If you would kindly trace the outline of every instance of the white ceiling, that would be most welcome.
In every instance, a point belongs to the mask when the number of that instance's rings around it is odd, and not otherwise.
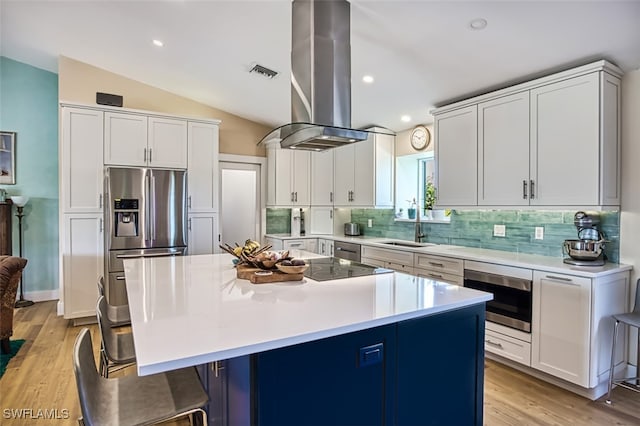
[[[361,127],[373,124],[400,131],[421,123],[431,123],[430,109],[447,102],[602,58],[610,60],[626,71],[640,68],[640,1],[504,1],[351,0],[352,103],[352,126]],[[63,55],[274,127],[290,121],[290,52],[291,0],[230,0],[116,1],[0,0],[0,54],[57,73],[57,56]],[[281,73],[272,80],[246,72],[256,62]],[[471,30],[468,23],[475,18],[485,18],[489,25],[482,31]],[[365,73],[375,76],[375,84],[367,85],[360,80]],[[161,39],[165,45],[161,49],[152,45],[152,39]],[[405,114],[413,117],[410,123],[401,122],[400,117]]]

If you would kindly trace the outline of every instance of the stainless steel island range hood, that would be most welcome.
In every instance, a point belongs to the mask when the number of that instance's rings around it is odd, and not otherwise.
[[[291,96],[291,122],[275,129],[263,138],[260,144],[279,139],[281,148],[321,151],[360,141],[366,140],[371,132],[351,128],[351,63],[350,40],[350,3],[345,0],[293,0],[292,5]]]

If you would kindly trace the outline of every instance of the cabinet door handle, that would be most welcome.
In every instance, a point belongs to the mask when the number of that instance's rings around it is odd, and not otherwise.
[[[152,161],[152,148],[149,148],[149,163],[153,162]]]
[[[331,202],[335,201],[333,199],[333,192],[330,192],[329,195],[330,195],[329,199],[330,197],[330,202]]]
[[[192,229],[192,220],[190,217],[188,220],[188,230],[191,231]]]
[[[103,194],[100,194],[99,197],[99,208],[103,208]]]
[[[294,194],[295,193],[291,192],[290,199],[291,202],[295,201],[294,200]]]
[[[534,187],[535,183],[534,180],[530,180],[530,199],[534,199],[535,197],[535,191]]]
[[[144,148],[143,155],[143,161],[146,162],[147,160],[147,148]]]
[[[99,232],[102,233],[103,231],[103,220],[104,219],[100,218],[99,227]]]
[[[295,202],[299,201],[298,200],[297,197],[297,191],[293,194],[295,194]]]
[[[116,278],[114,278],[118,281],[123,281],[125,280],[125,276],[116,276]]]
[[[192,197],[190,196],[188,196],[188,208],[191,209],[192,207]]]
[[[491,346],[501,349],[503,349],[503,347],[501,343],[496,343],[489,340],[485,340],[485,343]]]
[[[573,281],[571,278],[555,276],[551,275],[546,275],[547,280],[548,279],[565,282],[573,285],[577,285],[579,284],[573,283]]]
[[[523,185],[523,199],[527,199],[527,181],[525,180],[522,181]]]
[[[428,275],[431,277],[442,279],[444,277],[440,274],[429,273]]]
[[[440,267],[444,267],[444,264],[440,263],[434,262],[429,261],[428,263],[433,266]]]
[[[330,215],[329,214],[330,219],[333,219],[333,210],[331,210],[329,211]]]

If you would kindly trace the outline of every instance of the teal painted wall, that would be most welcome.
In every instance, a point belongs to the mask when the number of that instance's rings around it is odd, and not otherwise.
[[[23,227],[23,256],[29,260],[24,273],[24,288],[26,292],[58,290],[58,114],[58,75],[0,56],[0,130],[17,132],[16,145],[16,185],[1,185],[11,195],[27,195],[30,199],[24,210]],[[14,207],[13,226],[13,254],[18,256],[18,230]]]
[[[451,223],[423,223],[423,232],[427,234],[426,242],[501,250],[558,257],[562,257],[562,244],[565,239],[577,239],[577,231],[573,223],[574,211],[547,211],[483,210],[454,211],[451,215]],[[414,240],[415,223],[394,221],[394,211],[390,209],[353,209],[351,213],[351,221],[359,223],[364,235],[399,239]],[[605,253],[610,261],[619,262],[619,253],[620,217],[619,212],[600,212],[601,228],[609,242],[605,246]],[[493,224],[502,224],[506,226],[506,237],[493,237]],[[544,226],[544,240],[534,240],[534,231],[537,226]],[[373,228],[367,228],[367,219],[373,219]]]

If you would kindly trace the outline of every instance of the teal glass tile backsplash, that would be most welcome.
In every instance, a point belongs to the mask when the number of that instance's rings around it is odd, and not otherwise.
[[[454,210],[451,214],[451,223],[433,223],[423,222],[422,228],[427,237],[425,241],[440,244],[448,244],[559,257],[563,257],[562,244],[565,239],[577,239],[577,231],[573,223],[574,211],[554,211],[480,210],[458,211]],[[359,224],[363,235],[397,239],[414,240],[415,224],[410,222],[394,222],[394,211],[390,209],[352,209],[351,220]],[[605,253],[609,261],[619,262],[619,212],[599,212],[601,230],[606,238]],[[493,237],[493,228],[495,224],[506,225],[506,237]],[[544,240],[534,240],[535,227],[544,227]],[[367,219],[373,219],[373,227],[367,228]]]
[[[291,232],[291,209],[281,208],[266,208],[266,234],[280,234],[284,233],[287,234]]]

